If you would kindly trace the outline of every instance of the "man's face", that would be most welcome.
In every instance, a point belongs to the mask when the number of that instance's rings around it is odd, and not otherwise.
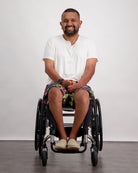
[[[64,14],[63,12],[62,18],[62,22],[61,20],[60,24],[65,35],[70,37],[75,35],[77,34],[82,23],[82,21],[80,21],[79,17],[76,12],[65,12]]]

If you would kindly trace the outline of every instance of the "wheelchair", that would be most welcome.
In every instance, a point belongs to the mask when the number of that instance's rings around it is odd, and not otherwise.
[[[94,97],[93,98],[90,102],[88,111],[84,121],[80,129],[79,130],[77,137],[81,137],[80,146],[80,150],[55,150],[54,146],[55,146],[56,143],[55,138],[58,138],[59,136],[58,130],[57,130],[55,121],[51,112],[50,111],[48,101],[40,98],[38,101],[37,109],[36,113],[35,132],[35,136],[34,145],[36,152],[37,150],[39,151],[39,155],[42,161],[42,165],[45,166],[47,165],[48,155],[48,151],[47,142],[50,138],[50,142],[51,150],[56,153],[82,153],[86,151],[88,142],[91,142],[90,152],[91,156],[91,162],[93,166],[96,166],[98,162],[98,152],[102,150],[103,146],[103,134],[102,121],[101,108],[99,100]],[[63,109],[63,117],[72,116],[74,116],[74,109],[68,105],[66,105]],[[64,123],[64,125],[67,136],[69,136],[70,132],[71,132],[72,124],[70,123]],[[49,134],[47,134],[48,129],[49,130]]]

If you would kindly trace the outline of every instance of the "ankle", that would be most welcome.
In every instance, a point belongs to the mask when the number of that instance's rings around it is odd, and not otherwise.
[[[70,136],[68,140],[72,139],[76,140],[76,137]]]
[[[63,139],[67,141],[67,137],[59,137],[59,140]]]

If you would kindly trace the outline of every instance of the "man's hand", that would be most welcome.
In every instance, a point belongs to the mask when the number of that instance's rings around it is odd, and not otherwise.
[[[70,84],[67,89],[68,89],[69,93],[73,93],[75,90],[80,88],[79,83],[77,83],[74,81],[71,86]]]
[[[68,80],[63,80],[62,82],[62,86],[66,88],[67,89],[69,85],[72,85],[72,81]]]
[[[80,87],[77,85],[75,84],[77,84],[76,81],[70,80],[65,80],[62,82],[62,86],[66,88],[70,93],[72,93],[77,89]]]

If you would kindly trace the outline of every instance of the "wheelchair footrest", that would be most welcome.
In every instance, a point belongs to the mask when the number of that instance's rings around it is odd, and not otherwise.
[[[85,143],[83,147],[80,148],[80,150],[67,150],[69,149],[63,150],[55,150],[54,146],[55,144],[56,143],[51,143],[51,147],[52,151],[53,151],[57,153],[71,153],[69,154],[78,153],[82,153],[86,151],[87,147],[87,143]]]

